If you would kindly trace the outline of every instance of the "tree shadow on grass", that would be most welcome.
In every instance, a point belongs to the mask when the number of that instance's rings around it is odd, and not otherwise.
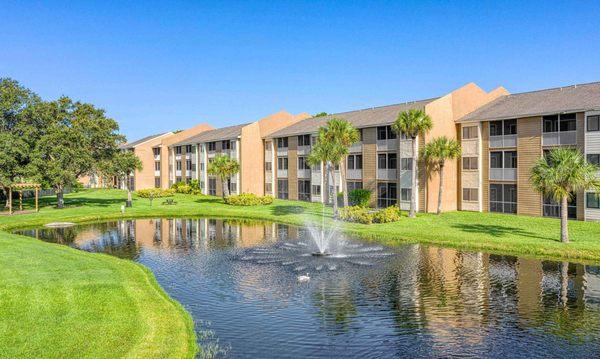
[[[222,198],[218,197],[202,197],[200,198],[195,200],[196,203],[209,203],[213,204],[215,203],[219,203],[223,204],[224,203]]]
[[[276,205],[271,208],[271,211],[273,215],[280,215],[297,214],[301,214],[305,212],[305,208],[301,206],[293,205]]]
[[[471,233],[483,234],[498,238],[505,237],[509,235],[513,235],[545,240],[557,241],[557,239],[552,237],[548,237],[540,236],[533,232],[527,231],[520,228],[514,227],[495,225],[473,224],[456,224],[451,227],[464,231],[464,232]]]

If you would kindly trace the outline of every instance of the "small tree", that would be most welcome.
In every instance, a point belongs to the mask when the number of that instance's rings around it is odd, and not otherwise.
[[[600,180],[596,177],[596,173],[600,168],[587,162],[581,152],[571,149],[562,148],[551,150],[548,155],[539,159],[533,168],[531,174],[531,181],[537,191],[543,195],[551,198],[560,204],[561,208],[561,240],[564,244],[569,242],[568,229],[568,204],[572,199],[572,194],[580,191],[593,190],[600,191]]]
[[[455,140],[444,136],[436,138],[426,145],[423,154],[424,160],[431,165],[430,168],[434,171],[439,172],[439,184],[438,199],[437,214],[440,214],[442,210],[442,203],[444,183],[444,169],[446,160],[456,159],[460,157],[461,153],[461,145]]]
[[[330,186],[329,182],[331,177],[334,190],[333,191],[333,204],[334,216],[338,217],[338,209],[335,172],[333,172],[334,164],[339,163],[343,157],[343,150],[339,144],[328,140],[326,128],[320,128],[316,144],[312,147],[311,152],[308,157],[308,163],[312,166],[320,166],[322,162],[325,167],[326,185],[328,190]]]
[[[132,199],[131,188],[129,179],[130,175],[136,171],[141,171],[143,167],[140,159],[131,151],[117,151],[109,161],[105,161],[102,172],[106,175],[115,177],[125,184],[128,192],[127,205],[126,203],[127,208],[132,206]]]
[[[223,198],[228,197],[229,195],[229,190],[228,181],[230,177],[238,173],[240,168],[239,163],[235,159],[231,159],[228,155],[221,154],[214,157],[213,162],[209,163],[208,170],[207,168],[208,173],[219,177],[222,183],[223,191]]]
[[[419,136],[423,136],[430,131],[433,126],[431,118],[426,114],[424,110],[416,109],[411,109],[411,110],[399,113],[399,114],[396,120],[392,125],[392,130],[399,136],[404,133],[404,134],[412,139],[412,160],[413,164],[412,173],[411,196],[409,215],[410,219],[416,217],[416,193],[417,189],[418,153],[417,139]]]
[[[325,136],[327,141],[336,144],[341,155],[341,158],[339,163],[341,178],[341,186],[343,198],[343,203],[344,207],[348,207],[348,196],[346,176],[346,171],[347,167],[346,165],[347,157],[349,153],[349,147],[360,140],[360,132],[351,124],[345,120],[337,118],[333,118],[327,122],[327,126],[325,128]]]

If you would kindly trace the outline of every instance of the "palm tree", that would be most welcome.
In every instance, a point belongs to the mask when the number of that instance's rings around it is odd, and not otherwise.
[[[326,188],[329,189],[329,181],[331,177],[334,190],[333,197],[333,204],[334,216],[338,217],[338,208],[336,188],[336,177],[332,170],[335,164],[340,162],[343,157],[343,149],[338,143],[328,140],[327,129],[322,127],[319,131],[316,144],[312,148],[307,160],[311,166],[320,166],[322,162],[325,166]]]
[[[344,207],[348,207],[348,196],[346,176],[346,169],[347,157],[349,153],[349,147],[360,140],[360,132],[350,123],[344,119],[334,118],[327,122],[327,126],[325,128],[325,135],[328,141],[338,144],[342,157],[339,163],[341,178],[341,185],[343,196],[343,203]]]
[[[230,196],[229,190],[228,181],[230,177],[238,173],[240,168],[239,164],[236,160],[231,158],[227,155],[223,154],[220,154],[215,156],[213,160],[209,165],[207,169],[208,173],[219,177],[222,183],[223,191],[223,198]]]
[[[533,168],[531,174],[531,181],[535,189],[543,195],[551,198],[561,204],[561,240],[564,244],[569,242],[568,233],[568,202],[572,200],[573,194],[580,191],[593,190],[600,191],[600,181],[596,175],[596,171],[600,170],[600,167],[594,165],[587,162],[581,152],[573,149],[561,148],[552,150],[545,156],[539,159]]]
[[[439,172],[439,186],[438,199],[437,214],[440,214],[442,210],[442,203],[444,175],[444,169],[446,160],[456,159],[460,157],[461,153],[461,146],[456,140],[447,138],[446,136],[436,138],[426,145],[423,153],[423,157],[427,163],[431,164],[433,170]]]
[[[416,109],[411,109],[411,110],[399,113],[397,119],[392,125],[392,130],[399,136],[404,134],[412,139],[412,160],[413,166],[412,171],[411,198],[409,214],[410,219],[416,217],[416,193],[417,189],[418,149],[416,139],[420,136],[425,135],[433,126],[431,118],[426,114],[424,110]]]

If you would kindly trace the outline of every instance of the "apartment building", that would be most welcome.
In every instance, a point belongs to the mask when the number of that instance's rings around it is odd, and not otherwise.
[[[423,109],[433,120],[433,130],[417,140],[417,146],[420,150],[433,138],[443,135],[458,139],[456,121],[477,108],[507,93],[502,87],[487,93],[472,82],[441,97],[336,114],[303,120],[265,137],[264,156],[264,192],[278,198],[319,202],[327,202],[333,187],[327,188],[323,164],[311,168],[307,162],[308,154],[315,143],[317,131],[332,118],[345,119],[360,131],[360,141],[352,146],[346,163],[347,183],[348,190],[360,188],[368,189],[373,193],[371,205],[379,207],[385,207],[399,203],[404,210],[410,206],[412,171],[412,140],[403,135],[397,136],[391,129],[391,124],[396,120],[399,113],[413,109]],[[429,176],[421,170],[418,177],[417,207],[421,211],[435,211],[437,202],[439,178],[436,174]],[[446,165],[443,210],[457,210],[458,171],[457,163],[451,161]],[[334,172],[337,184],[341,184],[340,173],[338,168]]]
[[[459,119],[460,135],[463,153],[459,173],[460,192],[459,209],[475,211],[511,213],[526,215],[556,217],[560,216],[560,205],[549,198],[545,198],[535,191],[529,179],[531,171],[537,160],[550,150],[559,147],[575,148],[583,152],[590,163],[600,164],[600,82],[592,83],[523,93],[503,95]],[[569,218],[583,220],[600,220],[600,210],[598,194],[590,192],[574,193],[575,199],[568,205]]]
[[[169,182],[168,150],[170,145],[176,142],[181,141],[214,128],[207,124],[200,124],[191,128],[181,131],[164,133],[146,137],[139,140],[123,144],[119,149],[133,151],[142,162],[142,170],[134,172],[128,179],[131,190],[136,190],[150,188],[168,188]],[[126,183],[114,183],[119,188],[127,188]]]
[[[203,194],[221,196],[223,192],[221,181],[207,172],[208,165],[217,154],[225,154],[237,160],[240,164],[240,172],[228,179],[227,184],[231,194],[250,193],[264,196],[264,157],[260,154],[264,153],[264,144],[262,138],[276,131],[310,117],[307,113],[295,115],[282,111],[253,122],[211,130],[172,144],[169,148],[169,161],[170,167],[169,183],[187,182],[193,179],[198,180]]]

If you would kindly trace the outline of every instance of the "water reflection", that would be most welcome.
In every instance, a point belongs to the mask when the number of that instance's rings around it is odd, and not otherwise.
[[[305,229],[270,223],[209,219],[148,219],[131,221],[118,221],[67,228],[30,230],[23,233],[43,240],[65,244],[88,251],[103,252],[141,262],[151,268],[166,291],[188,308],[197,321],[209,320],[220,342],[231,347],[231,357],[323,357],[464,356],[559,357],[595,357],[600,351],[600,268],[575,263],[544,261],[417,245],[382,249],[394,255],[368,257],[368,266],[361,264],[366,259],[348,261],[332,270],[319,270],[319,259],[298,257],[294,259],[304,263],[312,278],[309,283],[299,284],[296,279],[298,273],[280,253],[294,253],[307,236]],[[349,239],[358,253],[371,244]],[[323,259],[322,267],[337,263],[335,259]],[[242,260],[253,255],[255,260]]]

